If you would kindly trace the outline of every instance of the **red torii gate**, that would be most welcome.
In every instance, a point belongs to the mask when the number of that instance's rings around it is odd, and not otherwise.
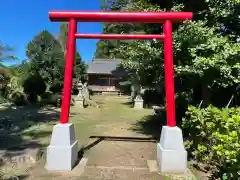
[[[60,123],[54,126],[52,134],[51,142],[47,149],[47,164],[46,166],[48,170],[71,170],[74,165],[77,161],[78,142],[75,138],[74,126],[69,121],[69,115],[71,95],[73,69],[76,47],[76,38],[101,39],[162,39],[164,42],[164,58],[166,97],[167,119],[167,126],[163,126],[160,141],[157,145],[157,158],[162,172],[186,172],[187,168],[187,153],[184,147],[182,133],[181,129],[176,126],[175,111],[174,80],[172,33],[172,22],[181,22],[188,19],[192,19],[192,12],[110,12],[112,11],[104,12],[65,11],[50,11],[49,16],[51,21],[65,22],[69,22],[69,28],[67,46],[66,60],[64,78],[64,84],[61,109]],[[155,34],[77,34],[77,22],[99,22],[122,23],[164,23],[164,31],[163,35]]]
[[[73,11],[49,11],[49,17],[51,21],[65,22],[69,22],[69,28],[67,46],[66,61],[64,79],[64,85],[62,101],[60,123],[63,124],[68,123],[69,115],[70,104],[72,83],[72,78],[74,59],[75,58],[76,40],[77,38],[100,39],[107,39],[111,40],[116,39],[163,39],[164,43],[164,57],[165,77],[166,97],[167,119],[167,125],[171,127],[176,126],[175,113],[174,79],[173,57],[172,38],[172,22],[180,22],[188,19],[192,19],[192,12],[110,12],[95,12]],[[151,35],[145,34],[81,34],[77,34],[77,22],[100,22],[123,23],[164,23],[164,35],[152,34]]]

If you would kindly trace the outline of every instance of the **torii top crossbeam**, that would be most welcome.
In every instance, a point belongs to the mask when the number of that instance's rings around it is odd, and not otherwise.
[[[190,12],[122,12],[102,11],[98,12],[90,11],[58,11],[53,11],[49,12],[50,21],[67,22],[73,18],[78,21],[85,22],[102,22],[123,23],[131,23],[160,23],[165,21],[163,20],[170,20],[173,22],[180,22],[188,19],[192,19],[192,13]]]
[[[100,39],[163,39],[164,43],[164,57],[165,79],[166,99],[167,121],[167,125],[172,127],[176,125],[175,114],[174,80],[173,62],[172,33],[172,22],[181,22],[185,20],[191,20],[193,16],[191,12],[122,12],[102,11],[98,12],[90,11],[49,11],[49,17],[51,21],[64,22],[69,22],[68,38],[67,45],[66,61],[64,77],[64,85],[62,102],[61,111],[61,117],[60,124],[68,123],[69,115],[70,102],[71,98],[72,78],[74,59],[75,58],[76,40],[78,38],[87,38],[91,39],[95,38]],[[164,23],[163,33],[162,35],[156,34],[152,34],[148,35],[144,34],[139,35],[139,34],[133,35],[135,34],[77,34],[77,22],[100,22],[123,23]]]

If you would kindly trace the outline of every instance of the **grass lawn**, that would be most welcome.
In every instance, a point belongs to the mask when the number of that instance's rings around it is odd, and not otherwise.
[[[70,122],[74,123],[75,128],[76,132],[76,136],[80,143],[80,144],[84,144],[88,143],[90,136],[123,136],[136,135],[136,133],[127,131],[123,131],[124,128],[130,129],[134,129],[135,124],[144,117],[151,114],[151,109],[136,110],[131,107],[127,102],[127,97],[105,96],[96,96],[92,99],[97,102],[103,106],[101,108],[89,107],[82,109],[75,107],[71,108],[71,113],[72,117],[70,118]]]
[[[151,109],[135,110],[127,103],[127,97],[123,96],[118,97],[114,96],[93,96],[93,100],[101,104],[101,108],[91,107],[84,108],[84,109],[76,107],[71,107],[70,118],[70,122],[74,124],[75,127],[76,137],[79,140],[80,146],[87,144],[90,141],[89,136],[100,135],[115,135],[114,133],[110,133],[115,129],[121,130],[121,125],[130,127],[132,125],[133,130],[137,121],[146,116],[151,114]],[[4,139],[0,139],[1,140],[0,147],[1,150],[24,143],[28,143],[32,141],[36,142],[45,147],[49,144],[51,136],[52,129],[54,125],[58,123],[60,118],[60,112],[59,108],[50,108],[40,109],[36,107],[28,106],[24,107],[12,107],[4,108],[0,109],[1,118],[5,117],[9,120],[13,122],[14,126],[17,126],[17,130],[11,136],[9,132],[5,133],[1,132]]]

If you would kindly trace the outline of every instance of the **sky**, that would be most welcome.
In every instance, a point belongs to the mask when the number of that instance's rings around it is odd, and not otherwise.
[[[55,36],[58,35],[60,23],[54,22],[50,22],[48,15],[49,10],[91,10],[100,10],[100,0],[1,0],[0,11],[0,40],[3,44],[12,46],[16,49],[14,53],[20,60],[24,60],[28,58],[25,56],[26,48],[27,44],[39,33],[43,30],[47,30]],[[81,53],[82,58],[86,63],[91,60],[94,54],[96,47],[96,42],[99,40],[79,39],[77,41],[77,51]],[[78,23],[78,33],[101,33],[102,29],[102,23]],[[4,62],[5,65],[9,65],[19,63],[19,61],[8,61],[10,60]]]

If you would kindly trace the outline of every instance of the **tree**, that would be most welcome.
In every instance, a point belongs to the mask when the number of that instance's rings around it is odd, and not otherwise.
[[[66,54],[66,50],[67,46],[66,48],[68,36],[68,23],[61,23],[60,28],[59,37],[58,39],[62,47],[62,49],[64,53],[65,56]]]
[[[73,77],[78,81],[79,81],[83,78],[85,78],[86,70],[86,66],[82,60],[81,56],[79,52],[76,52],[75,59],[74,68]],[[62,23],[60,26],[59,38],[58,39],[62,47],[64,53],[66,56],[66,50],[68,35],[68,24],[66,23]]]
[[[13,56],[13,51],[16,50],[12,47],[7,45],[4,45],[0,40],[0,63],[5,60],[10,60],[8,59],[14,60],[18,58],[14,55]]]
[[[28,44],[26,54],[30,61],[31,66],[30,70],[32,74],[39,74],[44,80],[48,85],[56,84],[60,83],[61,85],[63,81],[64,66],[65,62],[64,58],[64,54],[62,50],[62,47],[58,40],[57,40],[47,31],[45,30],[41,32]]]
[[[86,80],[86,66],[84,62],[82,61],[82,57],[81,59],[80,53],[77,52],[75,58],[74,71],[74,75],[73,75],[79,83],[80,80]]]
[[[127,42],[123,40],[110,40],[112,41],[106,40],[100,40],[97,42],[97,46],[96,51],[93,55],[97,58],[122,58],[121,52],[117,51],[117,48],[121,46],[121,44],[125,44]],[[104,23],[103,28],[103,34],[114,34],[129,33],[134,32],[134,28],[135,30],[136,28],[137,27],[132,24],[122,24],[118,23],[112,24],[108,23]],[[106,10],[118,11],[125,10],[129,4],[130,3],[126,0],[103,0],[102,3],[102,10],[108,11]]]
[[[36,103],[37,99],[38,94],[39,95],[43,95],[46,89],[46,85],[43,79],[40,75],[36,73],[37,74],[30,75],[25,79],[23,85],[24,91],[28,96],[29,101],[35,103]]]
[[[190,101],[193,97],[193,93],[202,88],[197,95],[207,103],[214,103],[215,89],[221,89],[222,91],[227,88],[231,88],[240,83],[240,65],[238,60],[240,55],[239,50],[239,44],[235,42],[239,34],[236,30],[239,24],[229,23],[229,19],[238,19],[236,14],[239,12],[239,0],[209,1],[170,1],[136,0],[131,2],[129,6],[125,4],[123,6],[129,10],[140,11],[190,11],[194,12],[194,22],[185,22],[181,24],[174,25],[173,29],[175,74],[176,84],[176,88],[178,92],[183,92],[190,95]],[[146,83],[156,85],[164,82],[163,49],[163,43],[154,41],[129,41],[129,44],[121,44],[117,47],[114,47],[114,51],[119,52],[124,59],[123,63],[126,68],[131,69],[141,75],[140,79],[142,84]],[[144,24],[138,26],[137,31],[141,31],[149,34],[162,33],[162,26],[153,24]],[[114,4],[113,10],[117,7],[121,9],[122,4],[127,2],[123,0],[115,0],[108,4],[108,8],[111,9],[111,4]],[[114,26],[123,33],[129,33],[129,27],[124,26],[120,27]],[[104,25],[103,33],[106,32],[105,28],[110,26]],[[109,48],[102,45],[100,50]],[[111,31],[111,29],[106,31]],[[223,97],[218,94],[218,96]]]
[[[0,68],[0,96],[4,96],[4,91],[11,77],[10,78],[10,74],[7,68]]]
[[[8,68],[3,65],[2,62],[5,60],[13,60],[17,59],[15,55],[13,55],[14,48],[7,45],[4,45],[0,40],[0,95],[1,97],[4,93],[4,91],[11,77],[11,74]]]

